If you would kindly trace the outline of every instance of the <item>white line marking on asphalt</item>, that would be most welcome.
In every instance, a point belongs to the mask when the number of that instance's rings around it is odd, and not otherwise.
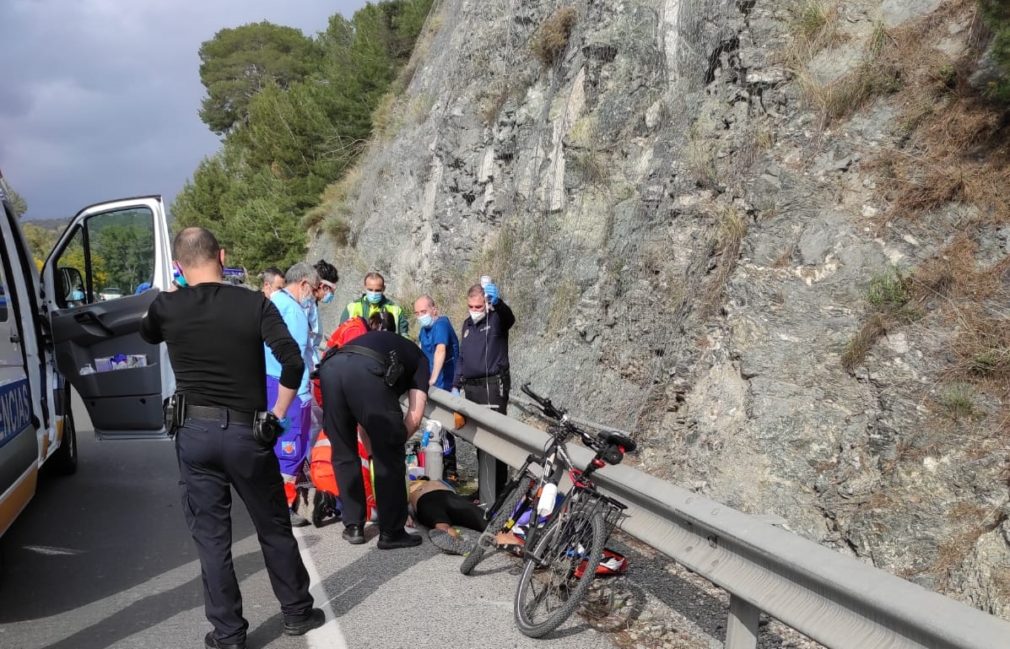
[[[75,556],[81,554],[83,551],[72,549],[49,546],[28,545],[23,547],[25,550],[48,556]]]
[[[326,621],[323,626],[308,633],[306,637],[309,649],[347,649],[346,641],[330,603],[330,599],[324,589],[320,575],[308,549],[300,543],[300,553],[310,579],[310,591],[318,607],[326,613]],[[300,539],[304,536],[299,528],[293,528],[296,538]]]
[[[343,590],[336,594],[335,598],[342,596],[365,581],[365,578],[361,578]]]

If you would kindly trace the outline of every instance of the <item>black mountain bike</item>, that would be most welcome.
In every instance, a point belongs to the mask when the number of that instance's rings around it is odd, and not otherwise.
[[[553,422],[549,429],[551,440],[541,455],[531,454],[489,509],[490,523],[461,565],[461,572],[468,575],[495,544],[499,532],[513,530],[521,513],[528,513],[529,519],[522,551],[524,562],[514,602],[515,621],[521,632],[530,637],[542,637],[562,624],[579,606],[594,579],[607,539],[621,518],[625,505],[599,492],[592,479],[593,472],[607,464],[619,465],[625,453],[636,450],[636,443],[623,433],[609,432],[593,435],[577,427],[568,417],[566,412],[532,391],[527,383],[521,389],[539,405],[544,415]],[[566,448],[566,442],[576,435],[596,454],[584,469],[575,468]],[[573,486],[557,504],[557,487],[567,472]],[[539,472],[532,472],[533,465],[541,467]]]

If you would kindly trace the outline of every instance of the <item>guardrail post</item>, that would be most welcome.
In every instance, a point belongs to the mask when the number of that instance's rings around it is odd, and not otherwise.
[[[761,610],[735,595],[732,595],[730,599],[730,607],[725,644],[725,649],[755,649],[757,645],[758,630]]]
[[[478,461],[478,495],[482,503],[493,504],[496,498],[496,458],[490,453],[478,449],[477,453]]]

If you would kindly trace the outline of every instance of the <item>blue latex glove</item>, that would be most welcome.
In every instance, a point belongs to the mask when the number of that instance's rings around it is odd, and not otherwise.
[[[290,427],[291,423],[290,419],[287,416],[278,420],[280,426],[283,432],[287,432]]]
[[[498,289],[495,284],[491,283],[486,285],[484,290],[487,300],[493,305],[497,305],[500,298]]]
[[[460,391],[459,389],[454,387],[451,391],[451,394],[456,397],[460,397],[461,395]]]

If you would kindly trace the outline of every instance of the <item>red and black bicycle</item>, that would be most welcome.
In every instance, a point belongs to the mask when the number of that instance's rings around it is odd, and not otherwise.
[[[594,435],[574,425],[564,410],[553,405],[549,399],[539,396],[526,383],[521,390],[538,404],[544,416],[552,422],[548,429],[551,439],[542,454],[531,454],[489,509],[490,523],[461,565],[461,573],[468,574],[498,542],[499,534],[512,532],[526,519],[522,555],[524,562],[514,601],[515,620],[519,630],[529,637],[542,637],[562,624],[580,605],[597,573],[607,539],[618,524],[626,508],[624,504],[599,492],[593,480],[593,472],[609,464],[620,464],[625,453],[635,451],[636,443],[625,434],[609,431]],[[584,469],[575,467],[565,445],[575,436],[596,453]],[[558,488],[566,474],[572,486],[562,495]]]

